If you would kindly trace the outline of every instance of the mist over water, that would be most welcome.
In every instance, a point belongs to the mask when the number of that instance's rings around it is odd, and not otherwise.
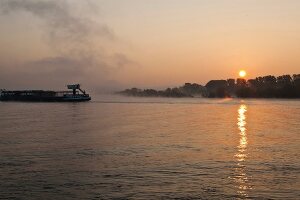
[[[296,199],[300,197],[300,155],[299,126],[300,102],[292,100],[258,100],[218,99],[213,100],[192,98],[182,99],[152,98],[132,98],[112,96],[100,96],[87,103],[0,103],[0,199],[27,199]]]

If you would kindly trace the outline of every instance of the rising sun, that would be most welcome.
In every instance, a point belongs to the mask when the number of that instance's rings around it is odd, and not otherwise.
[[[245,70],[241,70],[240,72],[239,70],[239,76],[242,78],[244,78],[247,74]]]

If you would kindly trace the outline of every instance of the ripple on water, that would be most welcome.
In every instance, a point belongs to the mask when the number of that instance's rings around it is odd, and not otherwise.
[[[202,199],[297,199],[300,195],[300,159],[299,126],[300,106],[299,101],[246,100],[248,101],[232,100],[221,101],[215,100],[179,100],[175,101],[166,99],[161,100],[155,99],[159,102],[119,103],[106,103],[96,102],[84,104],[24,104],[18,103],[0,104],[1,113],[0,118],[0,198],[7,199]]]

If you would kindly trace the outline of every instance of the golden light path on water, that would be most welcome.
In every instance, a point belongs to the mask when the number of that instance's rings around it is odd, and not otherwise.
[[[238,122],[237,123],[239,131],[240,138],[239,143],[237,147],[238,151],[235,155],[237,162],[236,173],[235,180],[238,185],[238,191],[237,189],[238,194],[244,197],[248,196],[247,190],[251,189],[251,188],[248,183],[248,178],[246,172],[246,167],[244,163],[246,161],[247,157],[247,153],[248,139],[247,140],[246,118],[247,106],[243,104],[239,106],[238,113],[238,119],[237,117]]]

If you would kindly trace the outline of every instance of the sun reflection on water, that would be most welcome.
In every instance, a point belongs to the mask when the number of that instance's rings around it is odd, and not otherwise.
[[[247,156],[245,152],[247,148],[248,140],[247,141],[246,126],[246,118],[247,106],[245,105],[241,105],[238,111],[238,121],[237,126],[238,124],[238,128],[240,131],[240,139],[238,147],[238,153],[236,154],[236,158],[237,156],[239,162],[245,161],[245,160]]]
[[[236,173],[235,176],[235,180],[237,184],[238,184],[237,189],[238,194],[244,197],[248,196],[247,190],[251,189],[251,188],[248,183],[248,177],[246,173],[246,165],[243,163],[246,161],[247,157],[247,153],[248,139],[247,140],[246,118],[247,106],[243,104],[239,106],[238,113],[238,120],[237,124],[238,126],[240,138],[239,143],[237,147],[237,152],[235,155],[237,162],[237,166],[235,169]]]

